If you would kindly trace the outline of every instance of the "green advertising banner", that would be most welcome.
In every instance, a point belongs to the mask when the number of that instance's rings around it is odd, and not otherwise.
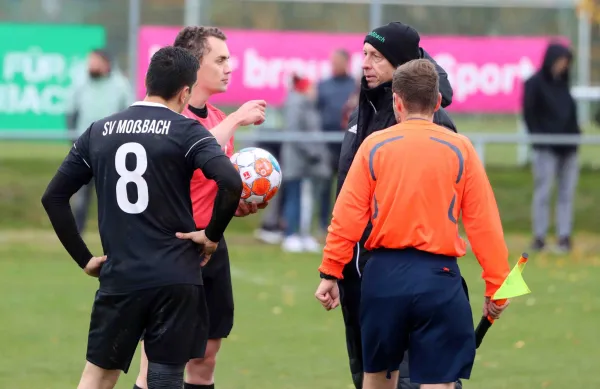
[[[0,24],[0,97],[0,131],[32,131],[65,130],[64,110],[72,85],[82,81],[86,75],[87,57],[90,50],[103,47],[105,43],[105,32],[103,27],[95,26],[62,25]]]

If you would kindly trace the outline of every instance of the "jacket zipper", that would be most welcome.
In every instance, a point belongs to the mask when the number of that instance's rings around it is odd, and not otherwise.
[[[368,100],[373,109],[374,109],[375,113],[377,113],[377,109],[376,108],[370,100]]]

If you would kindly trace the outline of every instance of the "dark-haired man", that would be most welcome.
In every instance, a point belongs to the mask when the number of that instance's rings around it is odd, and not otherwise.
[[[153,389],[182,389],[185,364],[188,360],[203,355],[207,340],[207,311],[200,264],[210,258],[237,208],[242,188],[241,179],[215,139],[204,127],[180,114],[188,102],[197,77],[198,61],[188,50],[167,46],[156,52],[152,58],[146,77],[147,97],[124,111],[92,123],[76,142],[43,195],[42,202],[59,239],[78,265],[90,276],[99,277],[100,284],[92,310],[87,351],[87,361],[78,389],[113,389],[121,371],[127,372],[141,336],[145,332],[146,350],[149,359],[148,388]],[[99,227],[105,256],[93,257],[80,236],[68,200],[81,187],[93,178],[95,183],[99,205]],[[189,183],[195,169],[201,169],[206,176],[215,180],[219,189],[215,201],[215,212],[204,231],[196,231],[189,194]],[[198,243],[203,248],[204,260],[198,256]]]

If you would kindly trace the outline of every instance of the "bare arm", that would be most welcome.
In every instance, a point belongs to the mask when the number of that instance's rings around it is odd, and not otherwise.
[[[237,111],[227,116],[221,123],[209,130],[215,138],[220,146],[223,147],[227,144],[236,131],[240,126],[242,121],[239,117]]]
[[[239,127],[253,124],[255,125],[259,125],[263,123],[265,119],[265,114],[266,102],[263,100],[251,100],[242,105],[239,109],[225,118],[221,123],[210,130],[211,134],[216,138],[218,144],[222,147],[226,145]]]

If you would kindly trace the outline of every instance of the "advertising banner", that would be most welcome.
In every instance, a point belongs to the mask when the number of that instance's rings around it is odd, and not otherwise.
[[[85,74],[88,54],[92,49],[101,48],[105,43],[105,35],[103,27],[91,26],[41,25],[31,24],[0,24],[0,61],[0,131],[15,130],[65,130],[64,108],[72,85],[80,80]]]
[[[329,57],[334,49],[343,48],[350,52],[352,73],[358,77],[361,73],[363,34],[340,34],[301,32],[240,30],[224,30],[231,55],[231,61],[234,69],[228,91],[213,98],[213,103],[225,105],[238,105],[250,99],[265,99],[269,104],[280,105],[284,100],[290,76],[294,72],[298,72],[316,81],[330,75]],[[420,45],[447,71],[454,91],[453,101],[449,111],[468,113],[515,113],[519,111],[523,81],[538,68],[550,38],[546,37],[476,37],[454,36],[422,36]],[[144,81],[145,73],[151,56],[161,47],[172,44],[180,28],[144,26],[140,31],[139,39],[138,98],[145,95]]]

